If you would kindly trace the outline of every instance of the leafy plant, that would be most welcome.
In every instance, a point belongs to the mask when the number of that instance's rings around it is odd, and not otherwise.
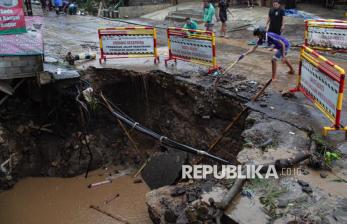
[[[273,187],[265,196],[259,198],[260,202],[264,205],[264,209],[269,216],[273,218],[277,217],[278,216],[277,211],[276,201],[278,197],[282,194],[286,192],[285,190],[274,189]]]
[[[338,160],[342,158],[342,154],[338,152],[334,152],[326,151],[324,153],[324,161],[326,165],[330,166],[332,162]]]
[[[92,112],[95,112],[97,110],[98,106],[98,101],[95,97],[91,97],[91,99],[89,103],[90,109],[91,107]]]

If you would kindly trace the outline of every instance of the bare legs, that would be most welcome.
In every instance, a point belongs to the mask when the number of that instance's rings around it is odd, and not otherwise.
[[[275,80],[276,79],[277,71],[277,61],[276,59],[272,59],[272,80]],[[294,74],[295,72],[290,62],[286,59],[282,62],[284,62],[284,64],[286,64],[290,70],[289,69],[288,74]]]
[[[272,59],[271,63],[272,61],[272,80],[275,80],[276,76],[277,65],[277,61],[274,59]]]
[[[222,37],[226,37],[227,27],[227,26],[226,22],[223,23],[222,21],[221,32],[220,30],[221,34],[220,36]]]

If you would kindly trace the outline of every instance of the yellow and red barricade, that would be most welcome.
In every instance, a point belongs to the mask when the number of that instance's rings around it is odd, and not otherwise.
[[[156,28],[147,26],[149,27],[123,27],[109,28],[99,29],[98,31],[100,46],[100,57],[99,62],[101,63],[103,59],[106,62],[107,59],[122,58],[135,58],[154,57],[154,63],[159,63],[159,58],[157,50],[157,41]]]
[[[181,60],[203,65],[209,66],[209,74],[215,70],[219,69],[216,58],[216,40],[214,32],[199,30],[193,30],[181,28],[175,28],[171,27],[167,29],[168,45],[169,55],[165,62],[166,66],[168,61],[173,60],[177,63],[177,60]]]
[[[334,124],[330,127],[323,127],[323,135],[326,136],[328,131],[339,130],[347,131],[347,127],[344,127],[341,123],[341,115],[343,100],[345,73],[344,69],[322,56],[314,50],[304,45],[301,50],[298,79],[296,88],[291,90],[293,92],[299,91],[301,92],[314,103],[314,105]]]
[[[347,21],[337,20],[305,20],[305,46],[318,50],[328,51],[341,52],[347,53]]]

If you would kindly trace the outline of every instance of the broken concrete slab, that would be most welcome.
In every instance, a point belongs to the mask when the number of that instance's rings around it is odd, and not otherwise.
[[[183,152],[175,150],[168,150],[167,152],[161,153],[156,154],[152,156],[147,165],[142,172],[142,177],[147,184],[151,189],[155,189],[166,185],[170,185],[174,183],[178,179],[181,177],[181,173],[182,165],[186,163],[187,158],[187,154]]]
[[[52,76],[54,80],[71,79],[80,77],[78,70],[65,67],[56,65],[54,64],[50,64],[44,63],[44,71],[49,73],[53,75]]]
[[[268,116],[258,112],[251,112],[246,121],[246,129],[242,134],[245,142],[245,146],[242,151],[238,154],[238,161],[242,163],[259,164],[264,164],[273,162],[279,159],[284,159],[291,158],[299,152],[309,150],[311,141],[307,133],[287,123],[267,117]],[[271,144],[266,146],[266,148],[262,147],[263,143],[269,141],[271,138]]]

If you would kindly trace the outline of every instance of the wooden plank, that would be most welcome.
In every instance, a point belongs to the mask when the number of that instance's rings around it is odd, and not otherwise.
[[[0,91],[1,91],[9,95],[13,95],[14,91],[14,90],[8,82],[0,80]]]

